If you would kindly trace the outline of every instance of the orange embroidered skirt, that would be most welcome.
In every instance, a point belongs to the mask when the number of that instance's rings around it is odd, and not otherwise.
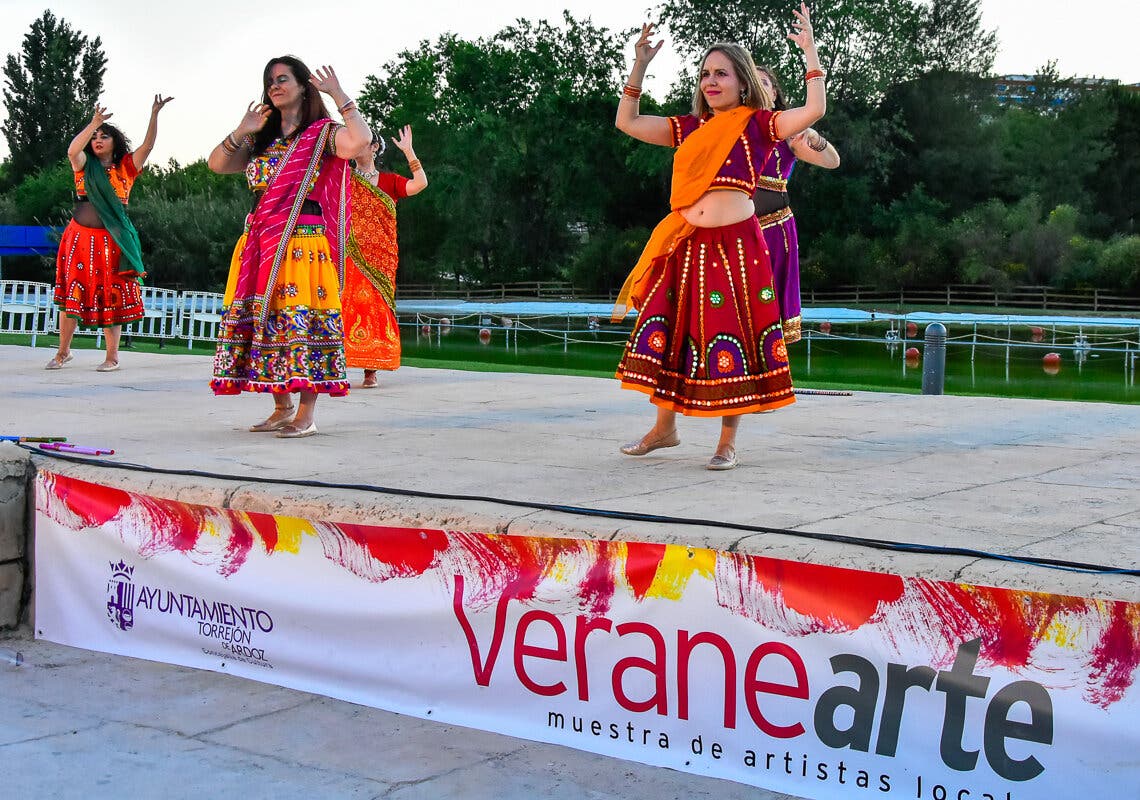
[[[771,267],[758,220],[754,218],[719,228],[698,228],[655,266],[656,274],[616,372],[624,387],[648,393],[654,404],[692,416],[726,416],[777,408],[795,401]]]
[[[350,186],[352,207],[352,226],[348,241],[343,301],[345,361],[349,367],[373,370],[394,370],[399,367],[401,351],[399,330],[395,310],[395,285],[398,262],[398,252],[395,201],[387,194],[358,176],[354,176]]]
[[[119,272],[121,251],[107,229],[81,226],[73,218],[64,230],[57,255],[54,301],[61,313],[77,319],[82,325],[104,327],[124,324],[140,320],[144,315],[139,281],[134,271]]]

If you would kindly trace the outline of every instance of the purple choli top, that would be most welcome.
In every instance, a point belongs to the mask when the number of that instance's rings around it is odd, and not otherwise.
[[[795,166],[796,159],[789,144],[785,141],[779,141],[766,162],[764,163],[758,188],[769,191],[782,192],[787,192],[787,183]]]
[[[775,121],[779,114],[761,108],[755,112],[710,185],[710,189],[732,189],[745,192],[751,197],[762,185],[762,175],[774,146],[782,144],[775,134]],[[705,122],[692,115],[669,116],[673,147],[677,147]]]

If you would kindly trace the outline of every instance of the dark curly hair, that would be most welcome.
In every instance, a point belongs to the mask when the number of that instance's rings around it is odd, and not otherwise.
[[[130,142],[124,134],[115,126],[109,123],[104,123],[96,129],[111,137],[113,144],[112,158],[113,162],[116,166],[121,162],[122,158],[130,152]],[[90,138],[84,147],[84,151],[91,159],[96,159]]]

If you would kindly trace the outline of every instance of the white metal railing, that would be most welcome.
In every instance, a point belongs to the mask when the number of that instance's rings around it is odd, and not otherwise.
[[[194,291],[181,292],[181,316],[183,331],[183,337],[187,339],[187,347],[191,350],[194,339],[216,339],[217,328],[224,313],[223,294]]]
[[[46,334],[56,330],[56,309],[53,302],[53,284],[25,281],[5,280],[0,282],[0,333],[31,334],[33,348],[38,334]]]

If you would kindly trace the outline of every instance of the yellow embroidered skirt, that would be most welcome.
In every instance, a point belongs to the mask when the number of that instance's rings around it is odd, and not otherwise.
[[[341,396],[348,394],[349,386],[345,364],[339,278],[323,225],[298,224],[274,281],[266,295],[267,308],[264,325],[258,325],[263,309],[257,296],[234,297],[241,269],[241,255],[247,236],[240,237],[232,257],[225,301],[228,306],[220,324],[211,387],[218,395],[238,394],[242,391],[279,393],[309,391]]]

